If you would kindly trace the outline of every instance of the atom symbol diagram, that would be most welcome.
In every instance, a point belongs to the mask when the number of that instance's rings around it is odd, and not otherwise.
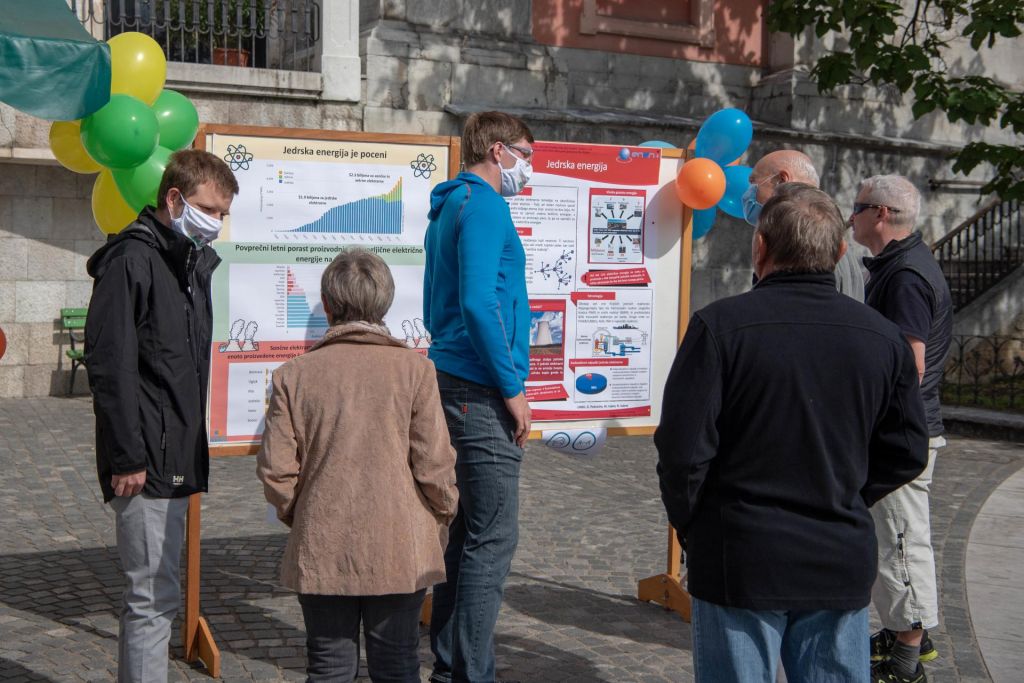
[[[425,179],[429,179],[433,171],[438,170],[433,154],[420,153],[416,159],[412,161],[410,165],[414,172],[414,177],[421,177]]]
[[[229,164],[232,171],[243,170],[249,170],[249,164],[254,158],[253,154],[248,152],[244,145],[227,145],[227,153],[223,159]]]

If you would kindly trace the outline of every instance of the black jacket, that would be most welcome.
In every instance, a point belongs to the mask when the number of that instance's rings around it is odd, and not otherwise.
[[[775,274],[762,279],[752,291],[713,303],[694,315],[667,381],[660,424],[655,434],[662,499],[686,550],[690,594],[719,605],[758,610],[855,610],[867,606],[876,572],[877,551],[870,505],[924,471],[927,455],[927,433],[912,350],[897,328],[875,311],[836,291],[833,274]]]
[[[890,312],[907,302],[898,300],[907,294],[891,285],[896,274],[902,271],[910,271],[922,279],[926,286],[922,288],[930,311],[930,324],[925,341],[925,370],[921,383],[921,391],[931,437],[944,433],[940,402],[940,384],[944,371],[945,361],[951,344],[953,327],[953,315],[951,294],[946,279],[928,246],[924,243],[920,232],[915,232],[902,240],[891,240],[876,257],[862,259],[870,274],[866,289],[865,303],[892,319]]]
[[[131,226],[112,238],[91,257],[86,268],[95,281],[85,329],[85,357],[96,417],[96,456],[99,481],[106,501],[114,497],[110,482],[111,475],[147,470],[144,494],[160,498],[176,498],[207,490],[209,457],[205,425],[205,409],[211,345],[212,322],[210,293],[211,275],[221,260],[210,247],[197,248],[191,240],[161,224],[148,207]]]

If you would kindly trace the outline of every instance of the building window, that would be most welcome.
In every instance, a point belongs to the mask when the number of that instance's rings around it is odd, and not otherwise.
[[[644,3],[629,3],[622,0],[582,0],[582,10],[580,18],[580,33],[586,35],[608,34],[637,38],[648,38],[681,43],[691,43],[707,48],[713,47],[715,42],[713,0],[678,0],[674,2]]]
[[[317,0],[70,0],[71,6],[87,29],[99,39],[105,40],[124,32],[134,31],[151,35],[163,48],[168,61],[177,62],[302,71],[319,71],[318,53],[321,31],[321,9]]]

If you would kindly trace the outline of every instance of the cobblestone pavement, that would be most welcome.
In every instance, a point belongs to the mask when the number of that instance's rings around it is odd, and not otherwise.
[[[615,438],[596,461],[576,461],[531,445],[523,466],[521,542],[507,589],[497,637],[499,676],[525,682],[691,681],[690,627],[674,614],[635,600],[636,580],[665,569],[666,521],[657,493],[652,443],[646,438]],[[114,615],[122,586],[115,553],[112,514],[101,504],[93,466],[91,406],[87,399],[0,399],[0,507],[7,516],[0,528],[0,681],[111,681],[115,668],[117,622]],[[213,493],[204,498],[202,609],[222,650],[222,674],[225,681],[303,680],[304,636],[296,599],[276,586],[277,566],[286,536],[268,524],[252,458],[216,458],[212,467]],[[927,667],[932,681],[985,681],[989,679],[972,630],[964,582],[967,538],[974,517],[992,489],[1024,464],[1024,446],[953,438],[937,464],[932,504],[944,622],[932,635],[942,656]],[[172,641],[172,681],[208,680],[204,673],[182,662],[177,630]],[[430,657],[425,635],[421,651],[425,675]]]

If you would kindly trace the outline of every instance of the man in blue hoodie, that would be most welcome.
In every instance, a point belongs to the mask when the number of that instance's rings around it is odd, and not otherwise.
[[[436,660],[430,680],[434,683],[493,683],[495,676],[493,633],[501,603],[504,584],[518,540],[518,486],[523,447],[530,431],[530,411],[523,386],[529,372],[529,311],[525,275],[525,253],[504,198],[518,194],[530,179],[533,136],[523,121],[498,111],[470,115],[462,135],[463,172],[433,190],[425,243],[424,320],[432,339],[429,355],[437,369],[438,383],[452,443],[457,452],[456,470],[460,501],[445,555],[447,582],[434,586],[430,644]]]

